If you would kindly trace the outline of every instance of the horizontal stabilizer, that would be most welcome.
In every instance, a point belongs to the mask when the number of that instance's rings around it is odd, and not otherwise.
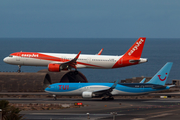
[[[177,85],[175,85],[168,85],[168,87],[173,87]]]
[[[140,62],[140,60],[129,60],[130,63],[133,63]]]

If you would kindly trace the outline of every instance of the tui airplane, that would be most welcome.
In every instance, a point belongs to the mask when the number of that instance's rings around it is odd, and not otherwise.
[[[103,100],[112,100],[114,99],[113,96],[139,95],[146,94],[153,92],[159,91],[166,90],[175,85],[165,86],[165,85],[173,63],[172,62],[168,62],[162,67],[160,71],[159,71],[146,83],[144,83],[144,81],[141,83],[119,83],[119,80],[118,80],[114,83],[55,83],[48,86],[45,90],[47,92],[54,95],[52,96],[54,96],[56,100],[56,95],[67,96],[81,96],[84,98],[103,98]]]

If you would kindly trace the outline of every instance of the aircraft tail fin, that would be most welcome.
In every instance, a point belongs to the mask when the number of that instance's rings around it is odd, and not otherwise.
[[[165,85],[166,82],[169,74],[172,66],[174,64],[171,62],[167,62],[153,77],[152,79],[147,82],[148,83],[161,85]]]
[[[123,56],[124,57],[131,57],[139,59],[141,56],[143,49],[146,38],[147,37],[140,37],[131,47]]]
[[[141,58],[141,56],[143,49],[145,43],[146,37],[140,37],[130,48],[125,54],[121,57],[120,58],[114,65],[112,68],[124,67],[125,66],[133,65],[141,63],[144,63],[148,61],[146,58]]]

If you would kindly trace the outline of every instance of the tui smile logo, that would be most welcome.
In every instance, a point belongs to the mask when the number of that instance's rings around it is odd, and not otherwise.
[[[166,77],[162,79],[160,74],[159,76],[158,74],[159,79],[162,81],[163,81],[168,77],[164,76]],[[168,74],[167,72],[166,75]]]

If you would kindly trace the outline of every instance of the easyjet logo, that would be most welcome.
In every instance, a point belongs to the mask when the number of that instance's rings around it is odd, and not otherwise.
[[[38,57],[38,54],[23,54],[20,56],[25,57]]]
[[[61,89],[65,90],[68,90],[69,89],[69,85],[59,85],[59,90],[63,90]]]
[[[138,47],[145,41],[142,39],[140,39],[139,42],[136,42],[136,45],[132,48],[128,54],[129,56],[133,54],[137,49],[138,51]]]

